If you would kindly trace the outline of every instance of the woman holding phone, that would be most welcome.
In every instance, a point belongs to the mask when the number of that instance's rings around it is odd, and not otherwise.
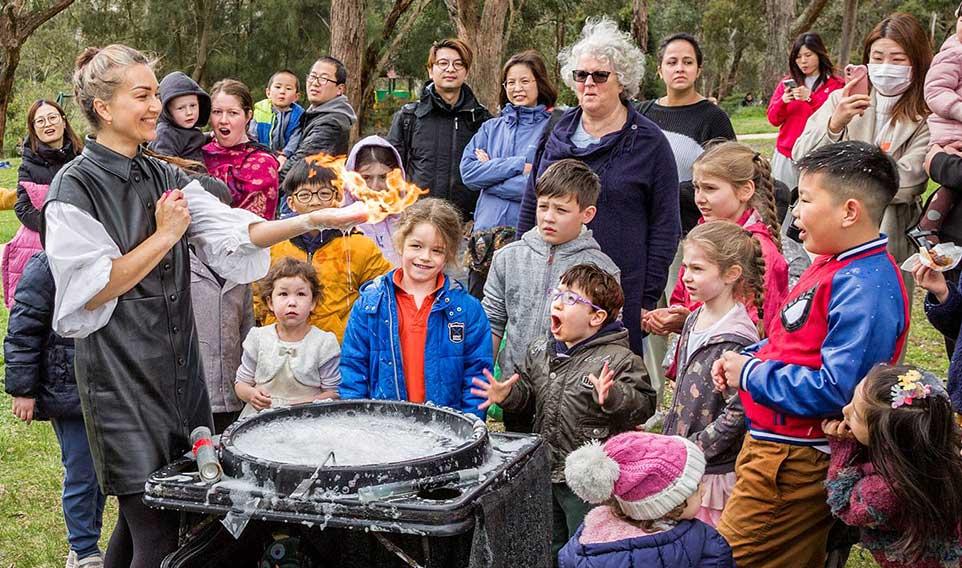
[[[889,236],[888,249],[899,264],[917,250],[905,233],[916,221],[921,211],[920,197],[926,189],[927,179],[924,163],[929,143],[929,131],[926,121],[929,111],[923,96],[924,81],[933,57],[927,33],[912,15],[905,13],[893,13],[877,24],[864,40],[862,62],[866,67],[871,88],[867,95],[856,92],[860,81],[851,81],[842,89],[831,94],[826,102],[808,121],[793,150],[793,158],[799,159],[818,147],[844,140],[857,140],[877,145],[897,162],[901,187],[886,210],[881,225],[881,232]],[[910,298],[914,282],[906,278],[906,285]]]
[[[792,150],[796,140],[804,129],[807,121],[824,103],[832,92],[843,87],[843,82],[835,74],[833,64],[819,35],[810,32],[802,34],[794,41],[789,57],[789,74],[776,86],[767,110],[768,121],[779,129],[775,152],[772,159],[772,175],[791,189],[797,186],[798,173],[792,160]]]

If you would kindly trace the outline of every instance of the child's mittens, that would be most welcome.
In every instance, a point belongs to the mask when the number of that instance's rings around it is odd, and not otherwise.
[[[589,503],[598,504],[605,502],[611,497],[620,474],[620,469],[618,463],[606,454],[600,442],[592,441],[569,454],[565,462],[565,481],[574,493]]]

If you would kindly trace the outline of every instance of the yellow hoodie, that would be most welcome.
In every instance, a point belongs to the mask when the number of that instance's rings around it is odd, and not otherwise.
[[[338,342],[342,340],[352,306],[357,299],[362,284],[391,270],[393,266],[382,255],[379,248],[371,239],[358,233],[345,236],[338,230],[324,230],[322,244],[312,253],[307,252],[307,238],[300,237],[274,245],[270,252],[272,265],[282,258],[290,257],[313,264],[322,287],[321,298],[316,304],[310,316],[310,323],[322,330],[332,332],[337,336]],[[274,323],[276,319],[265,303],[255,294],[254,306],[255,316],[262,326]]]

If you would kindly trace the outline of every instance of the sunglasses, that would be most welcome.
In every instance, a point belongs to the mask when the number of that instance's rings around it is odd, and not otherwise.
[[[611,71],[596,71],[590,72],[582,70],[573,70],[572,73],[573,80],[578,83],[585,83],[588,77],[591,77],[594,83],[598,84],[605,83],[611,75]]]

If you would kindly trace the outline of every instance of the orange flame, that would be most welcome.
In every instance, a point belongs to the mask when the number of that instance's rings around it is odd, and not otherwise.
[[[400,169],[395,169],[388,173],[386,181],[387,190],[381,191],[368,187],[362,176],[356,172],[345,169],[346,158],[344,156],[336,157],[324,154],[318,154],[305,158],[310,163],[334,171],[336,175],[333,185],[338,192],[338,198],[343,200],[343,193],[346,188],[356,200],[365,204],[368,210],[368,223],[376,223],[392,215],[401,213],[421,196],[427,194],[427,190],[405,180]]]

